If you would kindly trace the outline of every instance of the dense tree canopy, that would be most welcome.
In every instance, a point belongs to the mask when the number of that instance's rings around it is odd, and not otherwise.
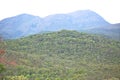
[[[7,74],[6,78],[14,77],[15,76],[19,76],[23,75],[26,79],[31,80],[119,80],[120,78],[120,41],[117,41],[109,39],[104,36],[90,34],[75,32],[77,31],[69,31],[64,30],[60,31],[51,33],[46,33],[34,35],[19,39],[13,40],[9,40],[5,41],[6,45],[7,45],[6,54],[4,57],[13,62],[16,65],[8,65],[7,70],[4,74]]]

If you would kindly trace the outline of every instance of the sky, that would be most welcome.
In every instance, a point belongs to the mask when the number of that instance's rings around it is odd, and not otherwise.
[[[5,18],[10,17],[24,13],[32,14],[33,15],[43,17],[54,14],[63,13],[68,13],[73,12],[79,10],[84,10],[88,9],[94,11],[100,15],[106,20],[111,23],[120,23],[120,0],[0,0],[0,20],[1,20]]]

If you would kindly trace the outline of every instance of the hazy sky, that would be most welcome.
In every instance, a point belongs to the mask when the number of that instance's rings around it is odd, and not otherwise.
[[[36,15],[42,17],[44,17],[51,14],[62,13],[67,13],[79,10],[83,10],[88,9],[92,10],[96,12],[106,19],[108,21],[111,23],[120,23],[120,0],[0,0],[0,20],[4,19],[5,18],[17,15],[22,13],[26,13]]]

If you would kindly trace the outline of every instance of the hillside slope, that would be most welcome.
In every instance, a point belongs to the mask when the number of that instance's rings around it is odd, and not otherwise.
[[[27,37],[19,39],[6,41],[6,48],[7,52],[5,56],[3,57],[9,61],[13,61],[17,63],[16,66],[8,67],[7,71],[4,73],[5,75],[14,76],[24,75],[26,77],[30,80],[36,80],[34,79],[43,80],[48,80],[46,79],[53,80],[57,79],[60,80],[110,80],[115,80],[113,79],[119,80],[120,78],[120,41],[116,41],[108,39],[103,36],[86,34],[87,33],[81,33],[74,31],[70,31],[62,30],[62,31],[51,33],[46,33],[34,35]]]
[[[120,23],[116,24],[112,24],[107,26],[103,26],[95,28],[93,28],[85,30],[85,32],[93,33],[100,34],[107,36],[108,38],[117,39],[115,40],[120,40]]]

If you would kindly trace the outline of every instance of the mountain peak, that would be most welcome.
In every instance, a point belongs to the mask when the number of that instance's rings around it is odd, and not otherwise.
[[[97,13],[91,10],[87,9],[88,10],[79,10],[69,13],[70,14],[80,14],[78,15],[83,14],[88,14],[89,13],[94,14],[92,13],[96,14],[97,14]]]
[[[89,10],[78,10],[80,11],[71,12],[73,13],[64,14],[60,14],[50,15],[44,18],[40,18],[40,17],[29,14],[24,13],[13,17],[4,19],[5,20],[0,21],[0,35],[2,35],[9,38],[18,38],[24,36],[26,36],[32,34],[36,34],[43,31],[56,31],[65,29],[66,30],[74,30],[81,31],[89,29],[92,27],[93,29],[93,27],[97,28],[97,27],[109,25],[110,24],[106,21],[99,15],[93,11]]]
[[[23,13],[15,16],[16,17],[37,17],[39,16],[30,15],[32,14]]]

